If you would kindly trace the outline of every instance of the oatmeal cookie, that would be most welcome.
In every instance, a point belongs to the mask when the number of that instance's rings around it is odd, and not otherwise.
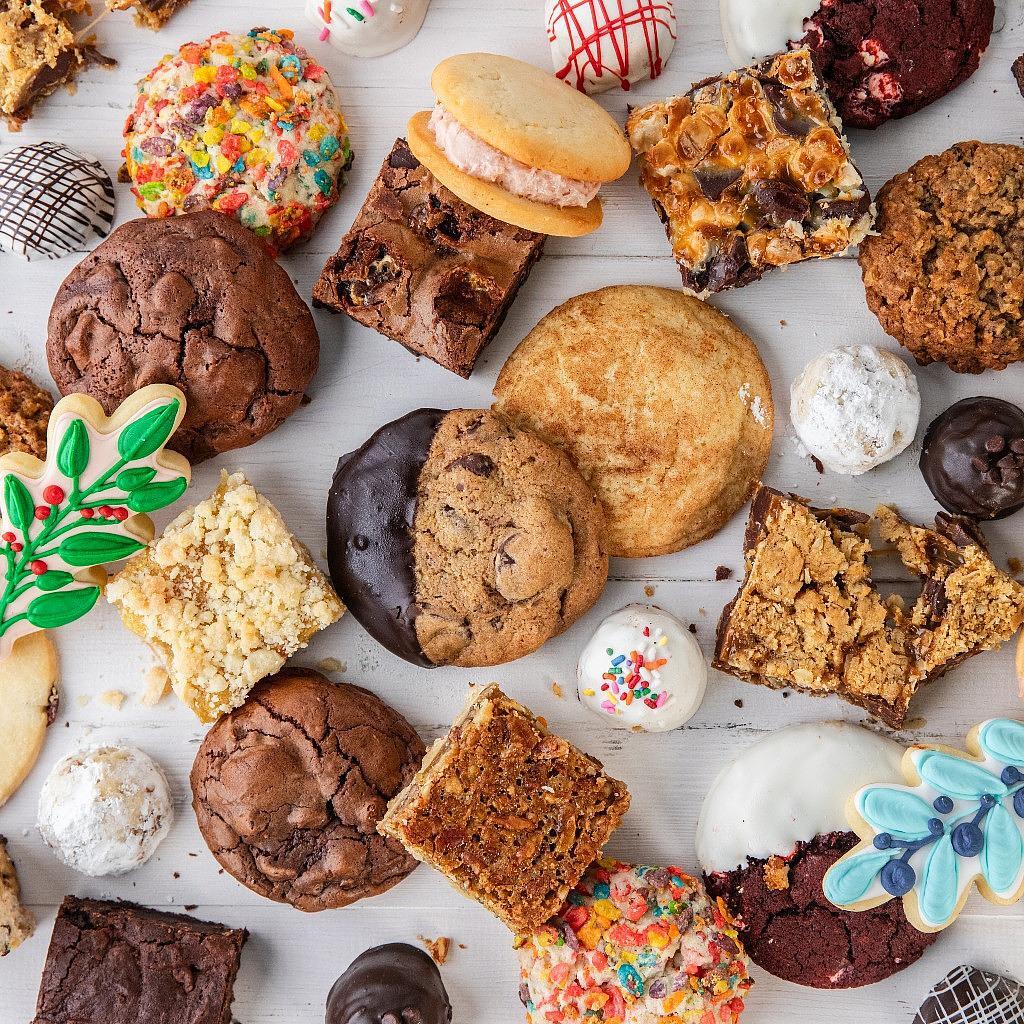
[[[940,154],[926,157],[887,183],[878,194],[877,232],[861,244],[860,261],[868,303],[885,330],[907,348],[922,366],[940,360],[959,373],[979,373],[987,369],[1002,369],[1024,356],[1024,147],[968,141],[957,144]]]
[[[48,421],[54,404],[51,396],[23,374],[0,366],[0,456],[12,451],[25,452],[41,460],[45,460]]]

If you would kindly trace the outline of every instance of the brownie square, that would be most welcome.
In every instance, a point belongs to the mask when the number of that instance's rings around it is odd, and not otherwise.
[[[762,487],[754,498],[745,541],[746,575],[737,597],[724,609],[719,623],[714,667],[744,680],[777,689],[792,689],[814,695],[835,695],[870,712],[892,728],[901,728],[915,691],[974,654],[1000,646],[1024,623],[1024,587],[1000,571],[989,557],[982,538],[962,520],[940,514],[935,531],[910,525],[892,508],[880,507],[876,514],[882,539],[895,546],[904,565],[923,580],[922,593],[908,610],[899,598],[883,599],[871,580],[869,516],[851,510],[812,510],[803,501]]]
[[[664,224],[686,288],[701,295],[752,282],[771,269],[810,259],[835,257],[864,238],[872,221],[871,201],[860,174],[852,163],[840,121],[817,76],[809,51],[805,49],[773,56],[755,66],[697,83],[688,94],[636,108],[629,115],[626,132],[640,160],[641,180]]]
[[[109,902],[66,896],[58,913],[42,976],[34,1024],[231,1024],[233,988],[247,932],[181,915],[158,912],[128,902]]]
[[[403,138],[396,141],[351,229],[345,236],[337,253],[329,259],[313,291],[314,305],[342,313],[468,379],[482,349],[497,333],[511,304],[542,251],[546,236],[508,225],[470,207],[441,185],[413,156]]]
[[[434,744],[413,781],[392,800],[378,830],[401,841],[413,855],[443,873],[458,890],[478,901],[515,932],[530,930],[554,916],[590,864],[597,859],[628,808],[630,799],[626,786],[608,776],[600,763],[551,733],[528,709],[505,696],[494,683],[475,693],[447,736]]]

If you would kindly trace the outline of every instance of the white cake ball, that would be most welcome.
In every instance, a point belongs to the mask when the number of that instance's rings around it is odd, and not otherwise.
[[[58,763],[44,782],[40,796],[37,823],[42,837],[64,863],[83,874],[94,876],[120,875],[140,866],[149,858],[170,829],[173,821],[173,808],[164,772],[150,757],[135,747],[98,746],[77,751]]]

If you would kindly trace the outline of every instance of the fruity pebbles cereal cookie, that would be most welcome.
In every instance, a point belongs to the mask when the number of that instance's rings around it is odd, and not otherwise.
[[[339,101],[327,72],[301,47],[294,44],[292,31],[256,29],[243,36],[220,32],[201,43],[187,43],[174,55],[167,56],[139,83],[137,101],[125,124],[125,169],[140,208],[150,217],[165,217],[209,207],[236,218],[281,251],[309,235],[325,211],[337,201],[343,174],[351,165],[352,154]]]
[[[555,918],[517,940],[521,969],[520,997],[526,1007],[528,1024],[583,1021],[599,1024],[735,1024],[743,1010],[745,996],[751,985],[746,957],[722,902],[712,903],[700,881],[676,867],[634,866],[606,858],[592,865]]]

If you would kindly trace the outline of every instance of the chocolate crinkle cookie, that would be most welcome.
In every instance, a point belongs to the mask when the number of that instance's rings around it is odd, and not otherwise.
[[[169,446],[194,462],[249,445],[277,428],[299,405],[319,362],[319,339],[312,316],[287,275],[252,232],[219,213],[206,211],[170,219],[139,219],[124,224],[72,271],[58,292],[50,315],[47,354],[51,373],[62,394],[87,393],[99,401],[109,416],[125,398],[148,383],[175,384],[186,394],[187,414]]]
[[[939,155],[928,156],[887,183],[878,194],[876,232],[860,245],[860,262],[868,304],[885,330],[907,348],[921,365],[942,361],[960,373],[979,373],[988,369],[1001,369],[1024,358],[1024,290],[1020,287],[1024,268],[1024,147],[973,141],[959,143]]]
[[[28,453],[41,460],[45,460],[48,421],[54,404],[51,396],[22,373],[0,366],[0,456],[12,451]]]
[[[791,46],[809,46],[846,127],[875,128],[889,120],[907,116],[941,98],[975,74],[993,31],[995,0],[830,0],[804,22],[805,36]]]
[[[201,744],[191,774],[193,805],[204,840],[222,866],[246,887],[263,896],[309,912],[338,908],[389,889],[412,871],[418,862],[397,842],[376,832],[389,801],[414,777],[425,750],[413,727],[397,712],[367,690],[349,684],[333,684],[312,670],[287,669],[256,686],[245,704],[220,719]]]

